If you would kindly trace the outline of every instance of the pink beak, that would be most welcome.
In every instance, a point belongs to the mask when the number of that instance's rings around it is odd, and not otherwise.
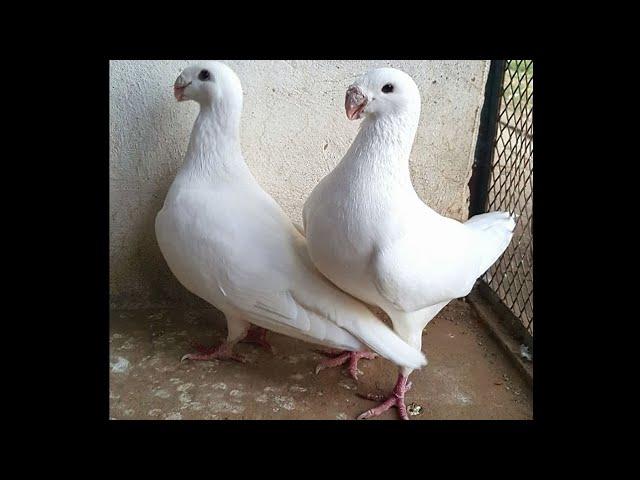
[[[180,87],[174,86],[174,96],[178,102],[183,100],[183,96],[184,88],[186,87]]]
[[[352,85],[347,89],[345,100],[345,108],[346,114],[349,120],[359,119],[368,102],[367,98],[363,91],[358,86]]]
[[[192,82],[185,84],[179,81],[176,81],[173,88],[174,92],[174,96],[178,102],[185,100],[184,95],[184,91],[187,86]]]

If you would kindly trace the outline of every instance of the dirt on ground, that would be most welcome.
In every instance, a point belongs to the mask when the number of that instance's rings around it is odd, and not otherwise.
[[[215,310],[112,310],[110,324],[110,418],[116,420],[149,419],[155,420],[284,419],[352,420],[376,403],[356,396],[356,392],[388,394],[395,384],[398,369],[386,359],[360,360],[359,367],[362,372],[357,383],[340,367],[314,373],[316,364],[326,357],[314,351],[316,346],[270,332],[267,337],[274,348],[273,354],[253,344],[239,344],[235,350],[247,358],[246,364],[230,361],[179,362],[182,355],[193,351],[191,342],[215,346],[226,338],[226,326],[221,314]],[[460,419],[532,419],[532,393],[524,379],[485,330],[471,306],[459,299],[447,306],[423,331],[423,345],[429,364],[411,375],[413,387],[407,394],[406,403],[417,413],[411,420]],[[392,408],[376,419],[393,420],[398,418],[396,409]]]

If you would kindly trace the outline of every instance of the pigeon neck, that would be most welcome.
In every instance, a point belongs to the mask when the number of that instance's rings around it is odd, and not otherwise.
[[[373,172],[377,176],[383,175],[386,179],[410,183],[409,164],[409,159],[417,128],[419,115],[406,115],[388,115],[381,117],[369,117],[364,119],[360,129],[347,155],[356,165],[360,169]]]
[[[239,133],[240,115],[227,106],[218,104],[215,109],[210,106],[201,105],[199,114],[194,124],[189,143],[184,167],[189,176],[207,180],[212,180],[227,177],[239,170],[244,166],[239,139]]]

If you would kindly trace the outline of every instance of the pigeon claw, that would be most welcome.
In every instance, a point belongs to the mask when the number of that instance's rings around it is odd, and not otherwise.
[[[316,376],[322,369],[336,367],[345,364],[348,360],[349,364],[348,370],[350,375],[354,380],[358,381],[358,373],[363,374],[358,368],[358,361],[363,358],[371,360],[376,358],[378,355],[372,352],[364,351],[355,352],[349,351],[331,351],[315,350],[319,353],[334,357],[322,361],[316,366],[315,370]]]
[[[357,394],[361,397],[370,400],[381,402],[378,406],[370,409],[361,414],[356,418],[359,420],[366,419],[380,415],[392,407],[397,407],[401,419],[405,420],[409,420],[405,403],[405,394],[412,386],[412,382],[408,381],[406,377],[399,375],[396,385],[392,393],[385,400],[385,397],[381,395],[371,394]]]
[[[267,341],[266,337],[268,330],[260,327],[252,326],[243,340],[240,340],[244,343],[252,343],[257,345],[267,350],[273,354],[273,348],[271,344]]]

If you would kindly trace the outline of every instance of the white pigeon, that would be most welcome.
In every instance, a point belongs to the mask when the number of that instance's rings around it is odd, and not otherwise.
[[[371,350],[407,368],[418,368],[426,363],[423,353],[405,342],[361,303],[338,289],[319,273],[310,260],[304,236],[297,230],[281,208],[259,185],[244,162],[239,139],[243,94],[240,80],[228,66],[218,62],[208,62],[186,68],[175,81],[174,93],[178,101],[195,100],[201,107],[192,131],[185,160],[167,194],[162,210],[157,214],[155,227],[158,244],[170,269],[184,287],[224,312],[228,330],[227,341],[209,353],[187,354],[182,359],[203,360],[216,359],[243,359],[233,352],[234,345],[246,337],[252,325],[313,343],[343,350],[357,370],[357,358],[373,358]]]
[[[516,221],[507,213],[489,213],[475,216],[464,223],[441,216],[422,202],[412,186],[409,169],[409,157],[419,121],[421,100],[418,88],[409,75],[393,68],[379,68],[366,73],[347,89],[345,103],[346,115],[351,120],[364,117],[357,135],[341,162],[316,187],[307,200],[303,212],[304,228],[311,259],[318,269],[338,287],[369,304],[378,306],[388,314],[398,335],[418,350],[422,347],[422,330],[449,301],[468,295],[476,280],[502,255],[512,237]],[[411,387],[408,377],[414,369],[402,365],[393,393],[380,405],[362,414],[357,418],[370,418],[396,405],[402,419],[408,419],[404,399],[405,392]]]

